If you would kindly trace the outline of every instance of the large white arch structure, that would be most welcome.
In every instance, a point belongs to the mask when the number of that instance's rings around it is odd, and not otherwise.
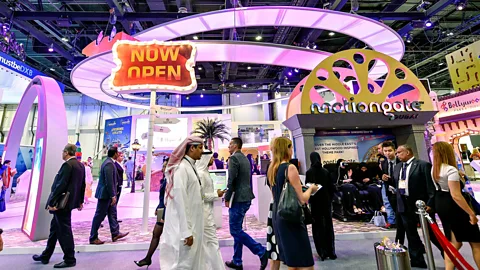
[[[12,164],[16,164],[17,155],[27,118],[35,100],[38,96],[38,111],[37,128],[35,136],[35,145],[34,157],[30,182],[22,225],[22,231],[27,234],[32,241],[42,240],[48,238],[51,215],[44,209],[56,174],[63,162],[61,156],[64,147],[68,141],[68,133],[65,107],[62,93],[56,81],[51,78],[40,76],[36,76],[28,86],[20,102],[16,112],[6,140],[4,155],[3,156],[4,160],[11,160]]]

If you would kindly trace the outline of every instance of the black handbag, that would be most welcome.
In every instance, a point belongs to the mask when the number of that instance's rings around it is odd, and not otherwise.
[[[461,192],[467,203],[470,207],[475,213],[476,215],[480,215],[480,205],[473,196],[469,192],[465,191],[464,192],[465,186],[465,184],[466,180],[464,176],[460,174],[460,183],[462,192]]]
[[[288,166],[285,172],[285,183],[282,190],[279,200],[277,212],[280,217],[285,220],[291,222],[299,223],[300,222],[304,222],[305,218],[304,211],[302,206],[299,201],[296,193],[293,187],[289,182],[288,175]]]
[[[67,192],[61,194],[60,198],[58,199],[54,205],[54,207],[58,209],[58,210],[62,210],[65,209],[68,202],[69,196],[70,196],[70,192],[67,191]]]

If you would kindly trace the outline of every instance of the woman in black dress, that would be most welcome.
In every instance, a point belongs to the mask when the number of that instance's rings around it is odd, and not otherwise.
[[[284,262],[290,269],[313,269],[314,262],[310,243],[306,226],[301,219],[297,222],[286,221],[278,215],[277,210],[279,201],[286,179],[286,175],[288,175],[288,180],[290,184],[295,190],[299,201],[302,205],[308,202],[310,195],[318,190],[318,186],[314,184],[309,187],[304,193],[302,190],[302,186],[298,172],[295,166],[290,166],[289,161],[292,155],[292,143],[288,138],[280,137],[274,140],[272,149],[273,153],[272,162],[269,167],[267,176],[271,187],[274,201],[273,206],[273,228],[275,232],[275,236],[279,249],[280,256],[279,260]]]
[[[381,188],[376,185],[373,180],[374,175],[369,170],[366,163],[362,162],[357,170],[353,175],[353,180],[358,189],[367,191],[369,200],[368,206],[371,210],[375,211],[379,211],[383,205],[382,195],[381,192]]]
[[[352,178],[353,173],[351,169],[346,168],[347,165],[342,158],[337,161],[337,170],[332,174],[333,180],[336,186],[342,193],[342,202],[344,210],[351,215],[360,214],[364,214],[362,207],[361,201],[359,198],[358,188],[352,183],[353,179]]]
[[[159,194],[159,204],[156,209],[155,215],[157,215],[157,211],[160,209],[163,209],[163,213],[161,219],[155,224],[152,238],[147,254],[145,258],[139,261],[133,261],[139,267],[147,266],[147,268],[151,265],[152,261],[152,257],[154,253],[158,247],[160,238],[163,232],[165,213],[166,208],[164,203],[164,199],[167,181],[166,174],[165,176],[166,169],[167,163],[168,165],[169,157],[164,161],[162,170],[163,172],[163,179],[161,180]],[[157,216],[157,220],[159,219]]]
[[[453,147],[447,142],[438,142],[433,145],[433,157],[432,178],[436,187],[435,198],[435,209],[441,220],[445,235],[452,244],[458,251],[462,246],[462,242],[469,242],[472,249],[472,253],[478,270],[480,267],[480,231],[478,225],[478,220],[475,213],[462,195],[462,180],[456,167],[456,161]],[[445,255],[445,264],[446,270],[453,270],[455,267],[449,257]]]
[[[334,191],[334,187],[328,171],[322,166],[320,155],[316,152],[312,152],[310,155],[311,167],[306,173],[306,183],[311,183],[320,185],[322,187],[315,195],[311,197],[309,201],[314,222],[312,225],[312,233],[316,250],[322,261],[328,257],[333,260],[337,258],[335,253],[334,232],[332,217],[332,199]]]

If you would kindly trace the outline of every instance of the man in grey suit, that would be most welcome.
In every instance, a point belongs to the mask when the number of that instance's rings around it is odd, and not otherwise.
[[[99,181],[96,191],[95,196],[98,199],[96,211],[92,222],[92,226],[89,240],[90,244],[99,245],[104,244],[104,241],[98,240],[98,230],[105,217],[108,216],[109,224],[113,242],[125,237],[129,233],[120,233],[119,225],[116,219],[116,210],[115,206],[117,202],[117,181],[119,181],[116,167],[114,162],[118,155],[118,151],[117,147],[111,147],[108,151],[108,156],[101,166]]]
[[[242,227],[245,216],[251,205],[251,200],[255,198],[252,191],[250,179],[251,177],[251,166],[249,160],[241,151],[243,143],[240,138],[233,138],[230,142],[228,149],[231,155],[229,159],[228,174],[228,182],[227,191],[225,197],[225,204],[229,209],[229,220],[230,232],[234,240],[234,251],[233,260],[225,263],[227,267],[234,269],[243,269],[242,260],[242,251],[244,245],[248,247],[252,253],[260,257],[261,264],[260,269],[262,270],[266,268],[268,261],[268,256],[265,247],[251,238],[246,232],[244,232]]]

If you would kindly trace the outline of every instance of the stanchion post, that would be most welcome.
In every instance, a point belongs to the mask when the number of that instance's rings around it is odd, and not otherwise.
[[[427,260],[428,270],[432,270],[436,269],[435,266],[433,254],[432,249],[429,232],[428,223],[426,219],[426,215],[428,215],[427,211],[426,210],[426,203],[421,200],[416,201],[416,205],[418,209],[418,213],[422,229],[423,237],[424,237],[425,245]]]
[[[150,108],[149,117],[148,136],[146,154],[147,154],[146,161],[146,172],[144,184],[144,199],[143,206],[142,227],[142,234],[148,233],[149,202],[150,188],[151,173],[152,157],[153,141],[154,127],[155,115],[156,95],[156,91],[151,89],[150,98]]]

